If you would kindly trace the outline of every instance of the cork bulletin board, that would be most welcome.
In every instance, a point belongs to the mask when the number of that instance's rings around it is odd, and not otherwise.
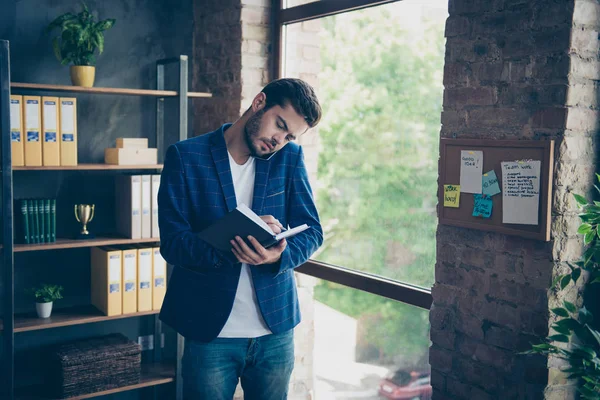
[[[477,139],[449,139],[443,138],[440,142],[440,154],[438,192],[439,224],[450,225],[501,233],[546,241],[550,241],[550,222],[553,167],[554,141],[512,141]]]

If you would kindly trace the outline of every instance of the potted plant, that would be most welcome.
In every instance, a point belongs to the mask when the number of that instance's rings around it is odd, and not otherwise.
[[[46,318],[50,317],[52,309],[53,303],[55,300],[62,299],[62,293],[63,287],[58,285],[41,284],[40,286],[31,288],[29,291],[34,297],[36,304],[36,310],[39,318]]]
[[[542,338],[541,343],[532,345],[531,349],[520,354],[542,354],[547,356],[552,355],[565,361],[568,367],[562,371],[568,374],[568,379],[577,379],[581,382],[578,387],[580,398],[588,400],[600,400],[600,335],[599,324],[594,318],[593,311],[587,308],[598,309],[594,296],[598,294],[594,290],[600,282],[600,201],[588,201],[584,196],[573,194],[581,211],[579,215],[582,222],[577,232],[583,236],[583,240],[587,248],[582,259],[574,263],[568,263],[570,271],[565,274],[556,276],[551,288],[558,291],[570,290],[568,286],[582,281],[583,300],[581,305],[563,300],[562,305],[551,310],[557,317],[556,322],[551,325],[553,332],[549,336]],[[600,175],[596,173],[596,178],[600,184]],[[600,194],[600,187],[595,187]]]
[[[96,58],[95,53],[98,49],[98,54],[102,54],[104,47],[104,32],[114,25],[116,19],[108,19],[96,22],[95,18],[89,11],[87,6],[83,3],[83,10],[78,14],[67,13],[60,16],[50,23],[46,30],[47,34],[57,28],[61,31],[53,38],[52,43],[55,56],[64,66],[70,64],[70,74],[72,83],[77,86],[92,87],[94,83]]]

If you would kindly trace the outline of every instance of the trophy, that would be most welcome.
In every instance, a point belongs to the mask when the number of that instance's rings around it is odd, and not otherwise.
[[[94,215],[94,211],[95,205],[81,204],[74,205],[74,210],[75,216],[78,222],[82,224],[82,229],[79,233],[76,238],[79,239],[89,239],[94,238],[94,234],[90,233],[87,229],[87,224],[92,221]]]

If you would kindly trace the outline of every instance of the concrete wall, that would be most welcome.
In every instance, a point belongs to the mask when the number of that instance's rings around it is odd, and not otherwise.
[[[154,89],[156,84],[155,63],[157,59],[185,55],[192,56],[192,33],[193,25],[191,0],[111,0],[101,1],[87,0],[88,8],[96,11],[101,19],[116,18],[116,25],[105,34],[105,53],[98,57],[95,86]],[[49,39],[42,31],[54,18],[66,12],[79,12],[81,2],[73,0],[31,1],[0,0],[0,38],[10,40],[12,81],[70,85],[69,68],[61,65],[54,57]],[[14,173],[14,193],[16,198],[34,197],[45,198],[58,197],[57,230],[59,236],[73,235],[77,229],[72,206],[78,202],[91,202],[96,204],[96,216],[88,228],[97,233],[114,231],[114,208],[113,173],[97,172],[48,171],[28,172]],[[130,96],[78,95],[79,161],[83,163],[103,162],[104,148],[114,146],[116,137],[149,137],[151,146],[155,147],[155,99]],[[34,304],[24,293],[25,288],[43,281],[61,283],[65,288],[65,298],[54,305],[60,307],[89,303],[89,248],[46,252],[20,253],[15,254],[15,299],[17,312],[34,311]],[[39,379],[40,363],[28,358],[28,351],[33,349],[36,356],[44,355],[39,351],[45,346],[68,339],[121,331],[133,339],[152,332],[154,321],[153,317],[143,317],[102,323],[16,334],[17,366],[17,382],[34,383]],[[135,391],[115,396],[120,399],[147,398],[148,392]],[[167,130],[167,144],[178,139],[177,126],[171,125]],[[177,70],[167,70],[169,87],[177,80]],[[159,390],[159,397],[167,395]]]

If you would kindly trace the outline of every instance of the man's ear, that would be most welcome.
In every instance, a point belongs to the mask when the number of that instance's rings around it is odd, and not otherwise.
[[[252,108],[253,112],[261,111],[259,110],[263,109],[266,105],[266,95],[264,92],[260,92],[260,93],[256,95],[252,103]]]

